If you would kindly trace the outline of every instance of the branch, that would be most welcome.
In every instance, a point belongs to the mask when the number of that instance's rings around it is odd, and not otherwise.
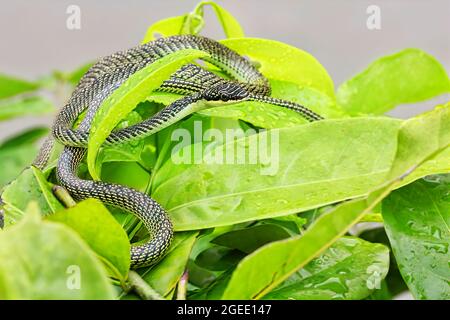
[[[130,283],[130,289],[133,289],[142,299],[147,300],[164,300],[162,296],[157,292],[147,283],[146,283],[138,273],[132,270],[130,270],[128,277],[128,279]]]
[[[56,185],[55,184],[52,188],[52,191],[56,198],[67,208],[68,208],[72,207],[76,205],[76,203],[66,189],[60,186]]]

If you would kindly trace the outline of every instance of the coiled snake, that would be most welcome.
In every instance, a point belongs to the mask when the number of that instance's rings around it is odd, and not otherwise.
[[[110,145],[117,144],[151,135],[194,112],[193,103],[200,101],[260,101],[273,104],[295,110],[311,121],[320,120],[320,116],[308,109],[295,103],[270,97],[270,85],[266,78],[246,59],[230,49],[213,40],[201,36],[184,35],[164,38],[121,52],[105,57],[92,66],[82,78],[66,104],[57,116],[52,129],[52,134],[44,143],[34,163],[35,167],[42,168],[46,167],[55,138],[65,146],[59,158],[57,166],[57,180],[77,200],[96,198],[104,203],[118,207],[134,214],[140,219],[148,230],[150,238],[146,243],[131,246],[131,267],[136,268],[153,264],[161,258],[171,242],[173,231],[171,222],[165,210],[155,201],[145,194],[124,186],[97,181],[79,179],[77,170],[85,155],[91,123],[101,103],[132,74],[158,59],[176,51],[184,49],[197,49],[205,52],[209,55],[204,60],[220,68],[234,80],[228,80],[202,68],[194,63],[181,68],[162,84],[158,91],[178,93],[186,95],[166,107],[152,117],[138,124],[112,132],[104,144]],[[72,129],[74,123],[83,111],[87,112],[77,129]]]

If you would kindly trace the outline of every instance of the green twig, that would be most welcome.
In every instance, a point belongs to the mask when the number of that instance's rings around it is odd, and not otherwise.
[[[179,283],[178,281],[177,294],[177,300],[186,300],[187,287],[188,279],[188,273],[186,270],[181,277]]]
[[[163,297],[157,292],[147,283],[143,280],[141,276],[136,272],[131,270],[128,276],[128,280],[130,285],[130,289],[134,290],[142,299],[147,300],[163,300]]]
[[[52,188],[52,191],[56,198],[67,208],[68,208],[72,207],[76,205],[76,203],[67,191],[66,189],[60,186],[56,185],[55,184]]]

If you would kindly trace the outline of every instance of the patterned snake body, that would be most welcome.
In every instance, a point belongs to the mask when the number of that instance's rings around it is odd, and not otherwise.
[[[128,78],[137,71],[166,55],[182,49],[197,49],[205,52],[210,56],[203,59],[221,69],[233,79],[225,79],[194,64],[185,65],[161,85],[158,91],[179,93],[186,95],[163,109],[151,118],[132,126],[112,132],[105,142],[107,146],[149,136],[197,110],[193,106],[200,101],[237,101],[250,100],[271,103],[297,111],[310,121],[320,120],[321,117],[305,107],[291,102],[269,97],[270,87],[266,78],[247,60],[228,48],[208,38],[197,36],[184,35],[163,38],[104,58],[92,66],[79,82],[68,102],[61,110],[57,116],[52,129],[52,137],[47,139],[34,163],[39,168],[45,168],[55,139],[65,146],[57,164],[57,177],[59,182],[77,200],[88,198],[95,198],[107,204],[119,207],[136,215],[143,223],[149,232],[150,238],[146,243],[131,246],[131,264],[133,268],[151,265],[161,258],[170,244],[173,232],[171,223],[164,209],[147,195],[127,187],[103,182],[80,179],[77,174],[78,167],[85,155],[92,121],[101,103]],[[86,113],[81,123],[75,130],[71,127],[85,109]]]

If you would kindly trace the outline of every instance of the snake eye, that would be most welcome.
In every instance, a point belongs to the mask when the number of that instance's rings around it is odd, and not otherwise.
[[[248,95],[248,93],[243,86],[236,82],[227,81],[220,84],[207,89],[203,93],[203,98],[208,101],[216,101],[220,100],[221,101],[240,100],[245,99]]]

